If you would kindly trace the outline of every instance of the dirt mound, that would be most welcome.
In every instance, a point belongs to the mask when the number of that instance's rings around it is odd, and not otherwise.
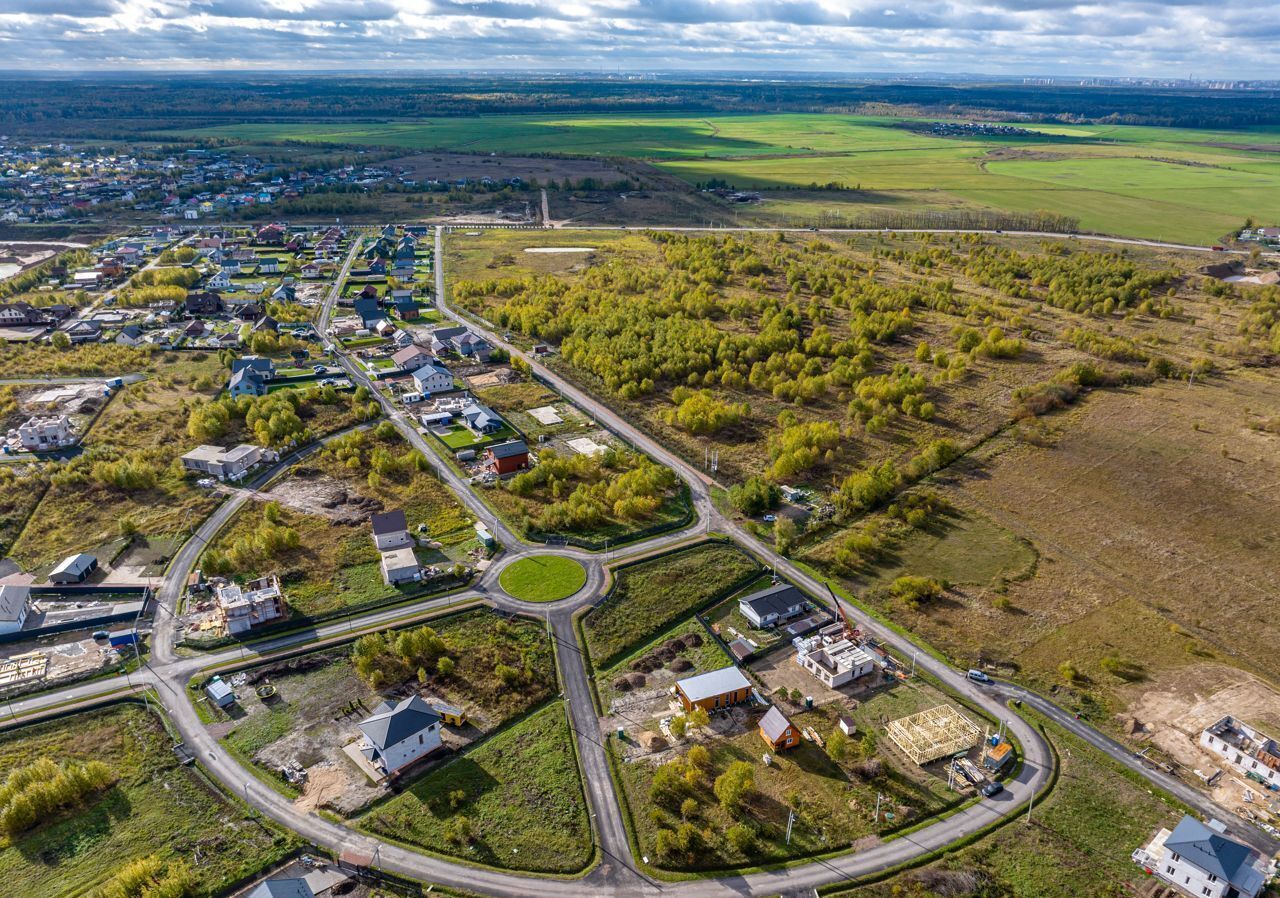
[[[359,525],[367,522],[371,516],[384,510],[383,503],[376,499],[359,494],[340,481],[322,475],[313,477],[307,476],[293,476],[268,490],[269,497],[283,505],[305,513],[322,516],[342,525]]]

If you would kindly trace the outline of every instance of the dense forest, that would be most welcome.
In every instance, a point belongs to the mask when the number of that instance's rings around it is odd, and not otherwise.
[[[118,80],[48,79],[33,91],[31,78],[0,83],[8,99],[0,111],[0,125],[10,131],[47,134],[78,133],[97,137],[120,136],[152,130],[162,121],[168,127],[279,120],[327,121],[407,118],[505,113],[800,112],[859,112],[893,106],[921,114],[1000,118],[1014,114],[1029,122],[1072,121],[1231,129],[1280,124],[1280,91],[1251,91],[984,84],[875,83],[818,81],[761,82],[725,79],[619,80],[528,76],[507,79],[433,75],[420,78],[273,76],[132,77]],[[67,122],[77,122],[78,131],[68,131]]]

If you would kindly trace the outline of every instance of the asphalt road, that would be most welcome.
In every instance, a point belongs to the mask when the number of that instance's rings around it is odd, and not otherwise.
[[[147,668],[132,675],[83,684],[13,703],[18,716],[98,699],[121,689],[150,684],[186,744],[208,772],[262,813],[323,848],[376,854],[376,865],[401,875],[467,890],[503,896],[620,896],[668,894],[698,898],[794,893],[884,870],[951,844],[1004,816],[1021,813],[1052,775],[1053,755],[1042,734],[1008,709],[1004,699],[1017,696],[1122,763],[1192,804],[1226,820],[1224,813],[1183,785],[1145,766],[1129,752],[1040,697],[1013,686],[980,687],[918,647],[910,638],[884,627],[845,602],[842,609],[865,631],[1008,726],[1023,748],[1023,766],[1001,795],[983,800],[919,831],[852,854],[772,872],[661,884],[644,877],[633,858],[608,766],[583,656],[572,622],[574,611],[600,600],[609,578],[601,556],[565,547],[538,547],[523,542],[487,508],[464,479],[436,457],[411,419],[377,391],[365,370],[347,358],[323,330],[357,250],[354,246],[320,315],[322,337],[355,382],[372,390],[384,412],[411,444],[430,459],[439,477],[502,542],[505,554],[468,589],[197,657],[176,655],[174,618],[189,574],[205,546],[255,490],[322,443],[305,448],[264,472],[245,490],[236,492],[205,521],[175,555],[159,592],[152,657]],[[454,603],[476,599],[546,620],[555,642],[562,687],[577,745],[600,863],[583,878],[568,881],[518,875],[423,855],[294,808],[292,802],[262,784],[223,750],[199,719],[185,691],[188,680],[209,665],[231,665],[354,635],[361,630],[432,613]],[[463,319],[444,303],[444,261],[440,228],[436,232],[436,304],[446,316],[463,322],[526,361],[537,374],[619,436],[671,467],[689,486],[699,521],[682,531],[625,548],[616,558],[641,554],[710,529],[729,534],[778,571],[820,598],[826,587],[716,510],[708,477],[545,366],[507,344],[475,322]],[[574,597],[544,606],[520,602],[502,592],[497,579],[506,563],[533,552],[553,552],[577,558],[588,569],[587,583]]]

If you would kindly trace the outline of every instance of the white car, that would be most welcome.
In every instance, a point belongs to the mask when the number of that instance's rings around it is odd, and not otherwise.
[[[212,488],[216,486],[217,482],[211,478],[202,478],[197,481],[197,485],[202,488]]]

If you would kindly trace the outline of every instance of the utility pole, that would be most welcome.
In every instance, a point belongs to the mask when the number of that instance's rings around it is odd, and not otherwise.
[[[874,822],[878,825],[880,817],[880,809],[883,796],[880,792],[877,792],[875,813]]]
[[[1035,796],[1033,791],[1029,799],[1028,806],[1028,811],[1026,821],[1026,825],[1030,825],[1032,822],[1032,812]]]
[[[789,814],[786,835],[786,844],[790,845],[792,830],[796,815],[794,809],[789,809]]]

